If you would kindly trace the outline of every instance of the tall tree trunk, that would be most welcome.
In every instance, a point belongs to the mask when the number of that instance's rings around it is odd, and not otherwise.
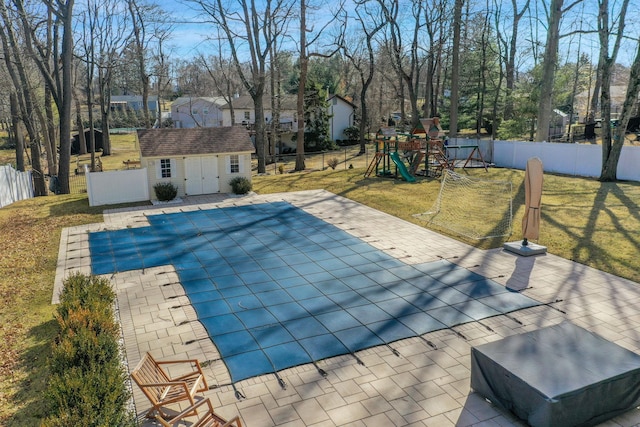
[[[0,5],[0,15],[5,25],[5,29],[0,28],[0,35],[4,51],[12,53],[4,55],[5,59],[5,63],[15,89],[20,92],[17,97],[18,104],[20,109],[20,115],[25,126],[29,137],[29,144],[31,155],[32,176],[34,185],[34,192],[35,196],[43,196],[47,194],[44,175],[41,165],[40,154],[40,136],[37,130],[35,119],[34,95],[28,78],[13,28],[8,24],[11,22],[7,11],[6,6],[3,1]]]
[[[537,127],[535,141],[545,141],[549,140],[549,128],[551,120],[553,91],[554,79],[556,67],[559,38],[559,27],[562,13],[563,0],[551,0],[549,15],[548,29],[543,64],[540,93],[540,98],[537,115]]]
[[[603,164],[600,181],[613,181],[617,179],[617,169],[619,160],[625,139],[626,130],[630,119],[635,113],[635,106],[638,100],[640,91],[640,42],[638,42],[636,57],[631,68],[629,83],[623,105],[621,117],[618,124],[614,132],[614,140],[606,159],[603,158]]]
[[[517,42],[519,27],[519,22],[528,8],[531,0],[527,0],[520,11],[518,11],[518,7],[517,0],[511,0],[513,13],[513,18],[511,35],[509,43],[509,50],[507,54],[507,59],[504,72],[506,80],[505,82],[506,92],[504,114],[504,119],[508,120],[512,118],[514,109],[513,96],[513,92],[515,88],[515,77],[516,69],[515,65],[517,46]],[[494,121],[494,128],[495,126],[495,119]]]
[[[10,95],[11,127],[16,148],[16,169],[19,171],[25,171],[24,150],[24,140],[21,127],[20,115],[17,98],[15,93],[11,92]]]
[[[459,62],[460,36],[462,20],[462,9],[464,4],[464,0],[455,0],[454,12],[453,31],[452,63],[451,68],[451,92],[450,115],[449,137],[454,138],[457,136],[458,119],[459,85]]]
[[[67,0],[66,4],[61,4],[61,12],[63,16],[63,32],[61,54],[62,82],[61,105],[59,106],[60,148],[60,159],[58,171],[58,178],[60,185],[60,193],[69,195],[70,191],[69,182],[70,164],[71,126],[72,77],[73,41],[73,0]]]
[[[44,101],[44,106],[46,118],[46,131],[48,134],[48,141],[50,145],[50,152],[53,153],[52,158],[48,159],[49,163],[49,175],[57,175],[58,173],[57,139],[57,135],[52,103],[53,103],[51,90],[49,86],[45,84]]]
[[[602,81],[600,101],[601,105],[602,130],[602,168],[599,181],[617,181],[617,167],[622,148],[624,144],[626,127],[633,111],[633,107],[638,97],[638,86],[640,86],[640,41],[638,45],[638,52],[632,66],[630,80],[626,97],[623,107],[623,119],[626,115],[626,122],[620,123],[614,135],[612,135],[611,122],[611,102],[610,89],[613,69],[624,33],[625,19],[629,0],[623,0],[620,11],[620,15],[617,19],[618,27],[614,44],[610,54],[609,40],[611,33],[609,18],[609,0],[599,0],[598,28],[600,43],[600,52],[598,68]],[[629,93],[634,89],[636,93]]]
[[[255,107],[255,121],[254,125],[256,146],[258,161],[258,169],[263,174],[266,170],[266,149],[265,136],[266,132],[264,106],[264,82],[263,80],[261,89],[257,91],[253,98]]]
[[[87,148],[86,141],[84,133],[84,124],[82,118],[81,109],[81,105],[79,96],[76,92],[75,100],[76,118],[76,127],[78,131],[79,154],[83,155],[87,153]]]
[[[301,171],[305,169],[304,140],[305,127],[304,104],[308,67],[308,59],[306,49],[306,0],[300,0],[300,39],[299,43],[300,49],[300,72],[297,99],[297,108],[298,124],[296,146],[296,158],[295,171]]]
[[[48,126],[47,121],[39,105],[38,104],[34,104],[35,113],[37,118],[40,125],[41,132],[40,133],[43,140],[44,140],[42,145],[44,146],[45,150],[47,165],[47,175],[55,175],[56,171],[52,159],[57,156],[55,152],[51,148],[52,144],[49,140]]]

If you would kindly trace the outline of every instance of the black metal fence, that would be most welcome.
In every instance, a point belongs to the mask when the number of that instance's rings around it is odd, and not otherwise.
[[[359,154],[359,146],[351,146],[336,150],[323,152],[305,153],[305,170],[323,170],[327,169],[344,170],[352,168],[366,168],[371,160],[371,147],[368,146],[364,154]],[[296,154],[284,154],[274,156],[267,161],[266,172],[270,174],[275,174],[286,173],[294,170],[296,162]]]
[[[87,193],[86,176],[83,174],[71,174],[69,177],[69,184],[70,194],[82,194]],[[57,181],[57,177],[47,177],[47,181],[46,184],[50,194],[59,194],[59,182]]]

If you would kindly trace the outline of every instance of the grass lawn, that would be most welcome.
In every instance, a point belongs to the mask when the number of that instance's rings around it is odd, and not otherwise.
[[[46,362],[56,327],[52,317],[56,308],[50,305],[61,228],[102,221],[102,207],[89,208],[86,194],[79,195],[48,196],[15,203],[0,210],[0,299],[0,325],[0,426],[37,426],[45,415],[46,407],[43,397],[47,375]],[[637,255],[640,248],[640,183],[601,183],[592,179],[545,175],[540,243],[548,247],[549,252],[602,270],[640,282],[640,261]],[[324,189],[425,227],[427,221],[411,216],[431,208],[441,184],[436,179],[419,179],[414,185],[397,180],[378,178],[363,178],[364,168],[347,169],[253,177],[254,191],[261,194],[312,189]],[[523,171],[493,168],[488,173],[481,169],[468,169],[461,172],[473,176],[512,181],[514,192],[514,234],[509,238],[467,242],[481,248],[499,247],[503,242],[521,239],[520,223],[524,210]],[[136,147],[118,148],[114,148],[114,156],[102,159],[105,170],[123,169],[122,160],[134,159]]]

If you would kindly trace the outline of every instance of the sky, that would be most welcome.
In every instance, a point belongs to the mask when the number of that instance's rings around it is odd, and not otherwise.
[[[200,53],[208,54],[214,51],[208,38],[212,37],[212,25],[204,22],[208,17],[201,11],[196,10],[197,6],[187,0],[177,2],[162,0],[154,0],[157,4],[170,13],[175,23],[173,35],[170,45],[174,47],[179,56],[187,58],[196,56]],[[595,30],[597,19],[597,5],[596,0],[585,0],[576,6],[564,17],[561,31],[566,33],[571,32]],[[560,40],[559,56],[561,61],[575,62],[577,55],[578,46],[580,46],[580,51],[592,57],[593,62],[597,61],[599,42],[596,34],[584,34],[580,36],[575,35],[564,37]],[[627,21],[626,33],[632,38],[624,41],[617,61],[628,67],[635,58],[637,43],[633,38],[639,37],[640,31],[634,23],[638,15],[638,4],[630,6]],[[523,18],[519,39],[523,46],[530,42],[532,32],[528,29],[533,25],[538,25],[538,35],[544,45],[545,31],[545,23]],[[315,17],[308,19],[311,23],[315,19],[322,19],[331,16],[331,8],[334,2],[325,3],[324,8],[314,13]],[[531,1],[531,13],[544,16],[541,0]],[[484,1],[476,1],[476,7],[486,7]],[[618,6],[619,2],[612,1],[612,9]],[[409,0],[399,0],[403,3],[409,4]],[[630,0],[637,4],[640,0]],[[612,20],[616,14],[612,13]],[[507,1],[502,6],[506,7]],[[297,29],[292,29],[295,34]]]

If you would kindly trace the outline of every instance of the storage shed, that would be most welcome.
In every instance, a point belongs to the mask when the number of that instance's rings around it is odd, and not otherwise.
[[[150,195],[155,198],[154,185],[161,182],[170,182],[178,187],[178,196],[209,194],[221,192],[228,193],[232,191],[229,181],[239,175],[251,180],[251,154],[255,151],[248,132],[244,127],[216,127],[214,128],[168,129],[145,129],[137,131],[140,151],[141,167],[147,170]]]

